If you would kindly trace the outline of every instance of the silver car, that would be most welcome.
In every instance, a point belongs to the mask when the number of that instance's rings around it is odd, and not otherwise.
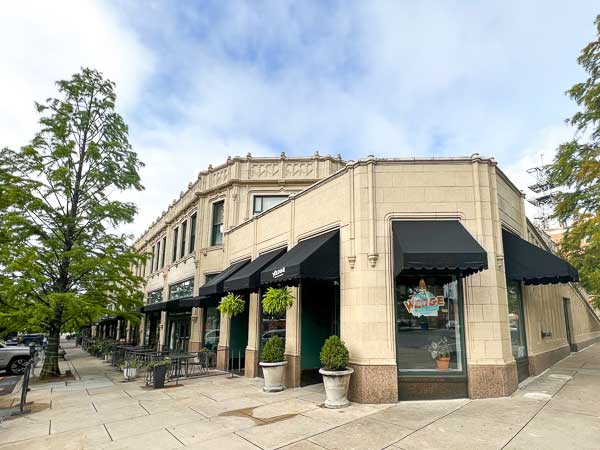
[[[7,346],[4,342],[0,342],[0,370],[5,370],[10,375],[21,375],[25,370],[26,364],[31,359],[29,346]]]

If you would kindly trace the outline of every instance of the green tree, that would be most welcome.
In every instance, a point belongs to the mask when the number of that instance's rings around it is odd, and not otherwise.
[[[582,284],[591,293],[600,294],[600,14],[595,21],[597,35],[596,39],[585,47],[578,58],[578,62],[590,76],[586,81],[575,84],[566,94],[578,104],[579,110],[566,122],[575,128],[575,135],[573,139],[561,145],[549,171],[549,180],[552,185],[564,187],[557,195],[555,206],[555,217],[568,225],[568,229],[561,243],[561,251],[579,271]],[[600,308],[600,297],[596,300]]]
[[[135,205],[114,199],[114,194],[129,189],[143,190],[138,173],[142,164],[128,142],[128,128],[121,116],[115,112],[115,85],[95,70],[83,69],[69,80],[57,81],[58,96],[35,106],[40,116],[40,130],[28,145],[16,151],[6,148],[0,150],[0,326],[10,330],[43,331],[49,333],[48,345],[41,378],[60,375],[57,355],[61,330],[73,329],[104,314],[119,314],[135,321],[134,307],[141,304],[140,278],[133,275],[131,266],[144,261],[145,256],[137,254],[128,242],[130,238],[114,230],[120,225],[132,222],[136,213]]]

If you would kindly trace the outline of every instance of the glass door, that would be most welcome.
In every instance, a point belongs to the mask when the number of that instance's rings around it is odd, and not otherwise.
[[[524,310],[521,284],[519,281],[507,280],[508,317],[509,321],[509,328],[511,339],[512,354],[516,361],[518,374],[518,381],[520,382],[529,376],[527,348],[525,329]]]

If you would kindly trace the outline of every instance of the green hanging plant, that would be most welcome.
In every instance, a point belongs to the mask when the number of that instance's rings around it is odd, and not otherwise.
[[[294,299],[287,287],[279,288],[274,288],[270,287],[263,296],[262,303],[264,312],[271,315],[281,314],[285,313],[287,309],[293,305]]]
[[[217,307],[220,312],[224,315],[231,317],[235,316],[243,312],[245,308],[245,303],[242,297],[234,294],[230,292],[226,296],[222,297],[219,306]]]

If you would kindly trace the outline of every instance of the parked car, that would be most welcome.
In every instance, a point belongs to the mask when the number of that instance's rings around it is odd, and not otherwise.
[[[4,342],[0,342],[0,370],[5,369],[8,374],[13,375],[20,375],[25,371],[26,363],[31,359],[30,347],[21,345],[17,346],[7,346]]]
[[[20,335],[18,339],[21,344],[25,346],[28,346],[33,343],[37,346],[47,346],[47,336],[43,334],[39,333],[35,333],[33,334],[28,334]]]

